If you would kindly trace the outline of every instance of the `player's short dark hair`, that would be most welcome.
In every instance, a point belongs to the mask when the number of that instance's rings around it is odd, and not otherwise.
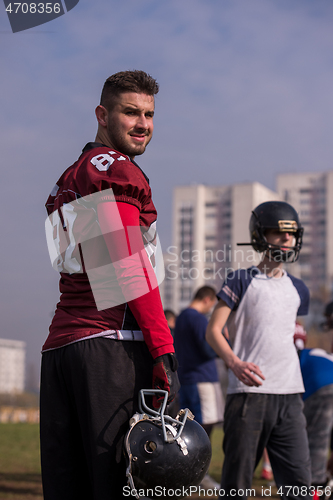
[[[196,291],[194,295],[193,300],[202,300],[207,297],[211,298],[212,299],[216,298],[216,292],[214,288],[210,286],[207,285],[200,288]]]
[[[324,312],[324,316],[331,318],[333,315],[333,301],[331,302],[329,302],[325,307]]]
[[[165,309],[164,312],[165,318],[168,320],[173,318],[176,319],[176,315],[173,311],[169,309]]]
[[[115,97],[119,96],[120,94],[128,92],[143,93],[153,96],[159,92],[159,85],[155,79],[144,71],[136,70],[129,70],[116,73],[112,75],[105,81],[101,96],[100,105],[104,106],[109,111],[111,110],[114,104]]]

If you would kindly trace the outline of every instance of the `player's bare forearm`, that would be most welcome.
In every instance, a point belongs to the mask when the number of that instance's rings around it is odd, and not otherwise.
[[[235,355],[229,345],[222,333],[223,328],[228,318],[231,311],[229,307],[222,301],[219,301],[214,310],[211,317],[207,327],[206,334],[206,340],[211,347],[212,347],[219,357],[223,359],[228,367],[232,364]]]
[[[218,330],[214,331],[214,328],[210,328],[209,325],[206,332],[206,339],[208,343],[214,350],[219,357],[222,358],[228,367],[233,364],[233,359],[235,355],[224,337]]]
[[[222,334],[222,331],[230,314],[231,310],[224,301],[220,300],[214,310],[206,330],[206,340],[220,357],[224,360],[228,368],[232,370],[238,379],[246,385],[259,387],[257,386],[263,385],[260,379],[264,380],[265,378],[258,366],[253,363],[240,360],[232,350],[226,339]]]
[[[223,328],[228,318],[231,311],[229,307],[222,301],[220,300],[216,306],[211,317],[207,327],[206,334],[206,339],[208,343],[214,350],[219,357],[222,358],[225,363],[229,368],[233,363],[233,361],[236,356],[235,355],[223,334],[222,333]]]

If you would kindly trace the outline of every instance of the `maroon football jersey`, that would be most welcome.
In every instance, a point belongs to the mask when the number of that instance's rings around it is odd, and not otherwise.
[[[53,267],[61,273],[60,284],[61,296],[50,329],[49,335],[43,347],[43,351],[65,345],[99,333],[115,330],[141,330],[125,300],[118,297],[112,307],[98,307],[88,277],[90,269],[101,269],[111,261],[99,226],[96,207],[101,202],[112,201],[129,203],[139,209],[139,221],[146,250],[154,268],[154,246],[157,214],[152,199],[148,179],[139,167],[126,156],[101,144],[89,143],[78,160],[63,173],[49,197],[46,204],[48,214],[47,227],[47,236],[50,255]],[[162,338],[153,338],[151,348],[172,344],[164,316],[155,320],[162,325]],[[116,283],[118,277],[110,272],[107,279]],[[171,345],[162,352],[174,352]]]

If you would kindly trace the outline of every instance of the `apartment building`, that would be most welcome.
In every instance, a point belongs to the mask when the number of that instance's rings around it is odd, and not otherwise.
[[[241,267],[248,267],[258,262],[258,254],[249,247],[237,247],[238,242],[249,242],[249,220],[252,209],[259,204],[266,201],[279,199],[278,194],[257,182],[226,186],[209,186],[201,185],[179,186],[174,188],[173,205],[173,229],[172,244],[164,255],[166,279],[161,288],[161,293],[164,306],[178,312],[187,306],[197,288],[204,285],[212,285],[218,290],[228,272]]]
[[[297,267],[297,272],[310,289],[312,301],[316,299],[323,302],[331,300],[333,287],[333,170],[325,173],[313,173],[285,174],[277,176],[277,191],[282,199],[293,205],[299,214],[301,223],[304,228],[303,245],[299,260],[294,266]]]
[[[19,393],[24,391],[25,381],[25,354],[26,344],[22,341],[4,339],[0,339],[0,393]]]

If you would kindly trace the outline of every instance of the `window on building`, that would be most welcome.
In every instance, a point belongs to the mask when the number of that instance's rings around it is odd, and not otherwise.
[[[312,192],[314,190],[311,188],[302,188],[299,190],[300,194],[308,194]]]
[[[192,289],[188,287],[181,287],[180,291],[181,296],[181,300],[184,301],[190,301],[192,298]]]
[[[228,222],[221,222],[219,225],[219,230],[223,230],[227,229],[230,230],[231,228],[231,224]]]
[[[193,212],[193,207],[191,206],[184,206],[180,208],[181,215],[182,214],[192,214]]]

